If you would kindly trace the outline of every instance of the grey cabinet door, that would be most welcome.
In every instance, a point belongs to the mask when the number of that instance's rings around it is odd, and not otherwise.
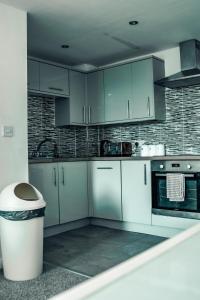
[[[40,63],[40,91],[43,92],[54,95],[61,95],[68,96],[69,94],[68,72],[68,70],[64,68],[49,64],[45,63]]]
[[[131,105],[131,119],[139,119],[150,118],[154,117],[154,89],[153,66],[153,59],[149,58],[132,63],[132,79],[133,95]]]
[[[120,165],[120,161],[97,161],[93,162],[90,162],[89,169],[89,187],[90,205],[92,201],[93,217],[100,218],[115,220],[122,220],[121,197],[121,182]],[[91,216],[91,209],[90,214]]]
[[[45,226],[46,227],[56,225],[60,224],[59,223],[59,211],[58,188],[58,173],[57,164],[49,163],[50,164],[46,163],[42,164],[31,164],[29,167],[29,177],[30,183],[34,185],[42,194],[46,203],[45,216],[44,222]]]
[[[104,72],[104,77],[105,99],[105,121],[107,122],[118,121],[129,120],[130,116],[130,101],[132,97],[132,84],[131,75],[132,73],[131,64],[127,64],[125,65],[119,66],[107,69]]]
[[[122,197],[123,217],[123,221],[139,223],[146,224],[151,224],[151,207],[152,209],[151,200],[151,174],[150,161],[122,161]]]
[[[85,93],[86,93],[85,89],[86,79],[86,75],[82,73],[74,71],[70,71],[70,100],[69,104],[70,116],[70,123],[73,124],[87,124],[87,120],[86,101],[86,97]]]
[[[68,162],[64,163],[58,163],[59,173],[59,189],[60,211],[60,224],[81,219],[88,217],[88,208],[87,185],[87,162]]]
[[[89,73],[87,76],[87,90],[88,118],[88,122],[89,124],[102,123],[105,121],[105,111],[104,94],[103,75],[103,71],[99,71],[97,72]]]
[[[32,60],[29,59],[28,62],[28,89],[30,90],[39,91],[39,62]]]

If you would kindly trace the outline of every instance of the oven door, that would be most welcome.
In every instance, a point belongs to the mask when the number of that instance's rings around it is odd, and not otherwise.
[[[193,212],[199,212],[200,210],[200,173],[184,173],[185,177],[185,196],[184,201],[171,201],[167,197],[167,181],[166,177],[167,173],[163,172],[152,172],[152,208],[155,209],[182,211]]]

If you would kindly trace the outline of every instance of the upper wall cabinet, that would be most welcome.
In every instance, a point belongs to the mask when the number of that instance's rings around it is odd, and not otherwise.
[[[101,123],[105,122],[105,110],[104,93],[103,72],[104,71],[97,71],[99,72],[95,72],[87,74],[87,99],[88,119],[88,124],[92,124]]]
[[[51,94],[68,95],[69,95],[68,75],[68,70],[64,68],[44,63],[40,63],[40,91],[42,92],[46,92]]]
[[[39,62],[32,60],[28,60],[28,89],[30,90],[39,91]]]
[[[88,114],[87,116],[86,105],[86,74],[74,71],[70,71],[70,108],[69,106],[70,112],[69,110],[70,116],[70,123],[83,125],[87,124]]]
[[[133,93],[130,105],[130,119],[135,120],[163,120],[165,117],[165,108],[164,89],[161,87],[155,85],[154,82],[158,78],[164,77],[164,63],[160,59],[152,58],[142,60],[132,63],[132,88]]]
[[[55,118],[56,126],[77,125],[87,125],[88,123],[88,111],[86,105],[86,74],[70,70],[69,72],[70,92],[70,98],[66,99],[62,98],[57,98],[55,102]]]
[[[129,120],[130,118],[130,102],[132,98],[132,83],[131,74],[132,76],[131,64],[127,64],[107,69],[104,72],[104,78],[105,100],[105,122],[113,122]]]
[[[29,60],[28,65],[28,77],[29,90],[33,92],[57,96],[56,103],[56,126],[77,125],[86,125],[132,123],[143,121],[160,120],[165,120],[165,97],[164,88],[153,83],[164,77],[164,61],[153,56],[130,63],[105,69],[87,74],[71,70],[51,64],[38,62],[33,60]]]
[[[37,61],[29,59],[28,62],[28,87],[29,91],[39,93],[50,95],[61,96],[65,97],[69,96],[69,87],[68,70],[65,68],[50,64],[44,63]]]

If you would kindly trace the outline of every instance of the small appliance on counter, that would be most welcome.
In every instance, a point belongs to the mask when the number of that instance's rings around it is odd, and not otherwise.
[[[127,156],[127,157],[132,155],[132,146],[131,142],[114,142],[107,140],[102,140],[100,143],[100,156],[103,157],[110,157],[123,156]]]
[[[164,156],[165,154],[165,145],[163,144],[158,144],[156,145],[142,145],[141,152],[141,156],[148,156],[146,157],[151,156]]]

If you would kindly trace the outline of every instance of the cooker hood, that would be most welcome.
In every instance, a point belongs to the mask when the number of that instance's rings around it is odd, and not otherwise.
[[[192,39],[187,41],[182,42],[179,44],[180,50],[181,68],[181,72],[179,72],[175,74],[168,77],[166,77],[155,82],[157,84],[165,87],[174,88],[185,87],[187,86],[200,84],[200,43],[198,40]]]

